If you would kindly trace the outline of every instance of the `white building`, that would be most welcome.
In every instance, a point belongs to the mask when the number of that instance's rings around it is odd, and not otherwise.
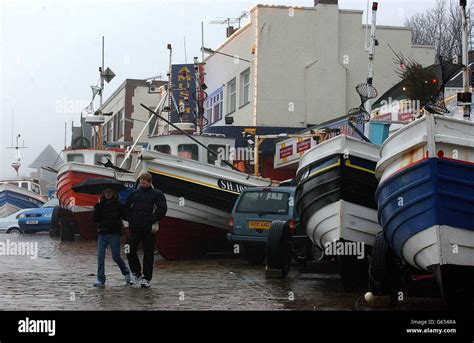
[[[103,141],[110,145],[116,145],[122,143],[129,144],[138,138],[139,134],[150,117],[151,113],[141,106],[141,102],[154,110],[161,98],[158,92],[159,87],[167,83],[163,81],[154,81],[150,83],[145,80],[130,79],[126,79],[116,91],[104,102],[102,113],[112,113],[112,116],[107,116],[104,124],[102,124],[103,132]],[[92,143],[93,147],[97,147],[97,137],[95,131],[92,136]],[[148,139],[149,130],[140,139],[140,142],[147,143]],[[150,131],[154,128],[154,122],[149,127]]]
[[[360,105],[359,97],[355,91],[355,85],[367,81],[368,55],[365,49],[366,26],[362,22],[363,11],[339,9],[337,0],[321,0],[313,7],[300,7],[257,5],[250,10],[250,23],[242,27],[225,40],[205,61],[205,82],[207,86],[206,115],[209,122],[206,131],[236,134],[244,127],[258,127],[259,133],[273,133],[284,128],[287,132],[327,121],[345,115],[350,108]],[[426,66],[435,63],[435,51],[433,47],[412,45],[410,28],[379,25],[376,34],[379,44],[376,48],[374,85],[380,95],[399,81],[394,60],[395,56],[391,49]],[[225,56],[219,53],[235,56],[235,58]]]

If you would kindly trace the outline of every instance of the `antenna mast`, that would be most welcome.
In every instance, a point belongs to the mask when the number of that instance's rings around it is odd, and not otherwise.
[[[469,62],[468,41],[469,19],[466,10],[467,0],[460,0],[460,4],[462,13],[462,62],[464,66],[463,73],[463,85],[464,90],[463,99],[463,118],[470,118],[471,107],[472,95],[470,88],[470,73]]]
[[[19,170],[21,166],[21,157],[19,148],[20,149],[25,149],[24,143],[23,142],[23,146],[20,147],[19,144],[19,140],[21,136],[19,133],[16,137],[16,144],[15,146],[7,147],[7,149],[15,149],[15,158],[14,162],[12,162],[11,166],[16,172],[18,179],[19,177]]]
[[[375,52],[375,48],[378,44],[376,37],[376,15],[378,8],[378,3],[373,1],[372,8],[372,19],[370,39],[368,52],[369,54],[368,75],[367,79],[367,83],[371,86],[373,85],[374,67]],[[372,102],[369,98],[365,104],[365,108],[370,117],[371,116],[372,106]],[[367,125],[365,132],[366,136],[369,136],[370,125]]]

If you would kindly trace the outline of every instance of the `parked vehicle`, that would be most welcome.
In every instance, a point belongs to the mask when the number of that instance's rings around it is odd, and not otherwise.
[[[18,225],[22,232],[27,233],[48,232],[52,227],[52,215],[54,207],[59,204],[58,198],[53,198],[48,201],[42,206],[38,208],[29,209],[25,209],[19,216],[18,221]]]
[[[304,255],[304,251],[305,245],[308,239],[300,224],[299,218],[296,213],[296,206],[294,205],[295,187],[253,187],[243,190],[238,198],[234,206],[230,220],[230,232],[227,236],[229,240],[241,247],[240,252],[247,261],[251,263],[258,264],[264,262],[268,232],[274,219],[287,223],[292,233],[291,239],[293,250],[298,256]]]
[[[19,226],[18,221],[18,219],[23,212],[27,210],[26,209],[22,209],[3,218],[0,218],[0,233],[23,233],[23,232]]]

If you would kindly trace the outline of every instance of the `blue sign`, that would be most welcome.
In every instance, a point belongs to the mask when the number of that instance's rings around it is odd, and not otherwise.
[[[193,122],[195,117],[196,103],[193,97],[196,97],[195,90],[195,83],[194,64],[177,64],[172,66],[172,74],[173,94],[176,105],[173,101],[171,104],[172,111],[171,118],[171,122]]]

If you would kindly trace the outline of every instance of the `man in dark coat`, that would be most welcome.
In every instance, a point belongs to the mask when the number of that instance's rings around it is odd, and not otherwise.
[[[139,178],[139,188],[131,193],[126,202],[126,208],[127,216],[131,233],[129,240],[129,252],[127,256],[130,268],[133,274],[132,283],[141,282],[141,287],[146,288],[150,287],[150,282],[152,278],[155,246],[155,233],[151,231],[153,224],[158,223],[165,215],[167,211],[167,205],[165,196],[161,191],[152,187],[152,176],[148,173],[143,173]],[[143,278],[142,275],[142,270],[139,259],[137,255],[138,246],[140,242],[143,242],[144,255],[143,262]]]

